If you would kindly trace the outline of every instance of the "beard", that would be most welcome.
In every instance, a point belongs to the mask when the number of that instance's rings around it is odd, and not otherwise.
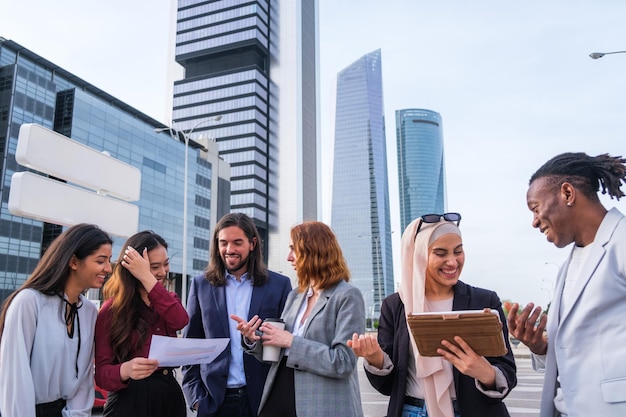
[[[248,255],[244,257],[240,257],[237,263],[233,265],[234,264],[229,264],[224,258],[223,260],[227,272],[234,275],[237,271],[238,272],[247,267],[248,262],[249,254]]]

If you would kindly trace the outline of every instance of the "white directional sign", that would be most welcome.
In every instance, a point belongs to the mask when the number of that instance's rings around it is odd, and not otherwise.
[[[67,226],[80,223],[87,223],[96,224],[108,233],[119,236],[129,236],[137,232],[139,211],[138,206],[130,203],[99,195],[94,192],[29,172],[17,172],[12,177],[8,207],[10,212],[15,215]]]
[[[140,199],[141,173],[137,168],[116,159],[106,154],[75,141],[63,135],[36,124],[23,124],[20,128],[18,143],[15,155],[17,162],[21,165],[90,189],[96,190],[101,194],[106,194],[127,201],[136,201]]]
[[[25,124],[21,126],[16,153],[17,162],[27,167],[66,181],[66,183],[29,172],[17,172],[12,176],[8,207],[11,214],[67,226],[83,222],[97,224],[104,230],[114,235],[125,237],[137,233],[139,213],[138,206],[127,202],[138,200],[140,195],[141,173],[138,169],[41,126],[33,124]]]

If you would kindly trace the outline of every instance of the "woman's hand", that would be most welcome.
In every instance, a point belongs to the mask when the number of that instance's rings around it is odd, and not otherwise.
[[[352,339],[347,341],[347,345],[352,348],[357,357],[362,357],[367,360],[368,363],[379,369],[382,369],[384,360],[384,352],[378,343],[377,338],[371,335],[367,335],[354,333]]]
[[[263,333],[261,337],[264,346],[267,345],[288,348],[290,348],[294,337],[289,331],[280,329],[267,322],[263,322],[260,327],[259,330]]]
[[[237,328],[241,333],[247,340],[248,342],[253,343],[259,340],[260,336],[256,332],[262,322],[258,315],[253,316],[251,320],[247,322],[243,319],[234,314],[229,317],[237,322]]]
[[[126,250],[121,263],[136,279],[140,281],[146,291],[149,293],[158,282],[150,270],[150,263],[147,248],[143,248],[143,254],[141,255],[132,247],[128,246]]]
[[[496,375],[495,370],[485,357],[478,355],[460,336],[455,336],[454,341],[460,346],[457,346],[445,340],[441,342],[445,349],[441,348],[437,349],[437,353],[441,355],[463,374],[471,377],[479,381],[486,389],[495,388],[495,379]]]
[[[146,378],[149,376],[158,368],[159,364],[157,360],[139,357],[136,357],[129,361],[123,363],[120,368],[120,377],[123,382],[127,382],[129,379],[138,380]]]

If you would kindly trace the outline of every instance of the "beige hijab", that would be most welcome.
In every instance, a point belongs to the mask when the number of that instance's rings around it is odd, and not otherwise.
[[[460,229],[453,223],[445,221],[433,224],[423,223],[416,237],[416,231],[421,218],[418,218],[408,225],[402,237],[401,258],[402,267],[399,294],[404,305],[406,314],[425,311],[425,273],[428,262],[428,247],[443,234],[452,233],[461,236]],[[413,335],[409,332],[412,347],[415,359],[416,377],[423,380],[427,412],[430,417],[454,417],[450,389],[453,383],[452,369],[448,362],[439,357],[424,357],[419,354]]]

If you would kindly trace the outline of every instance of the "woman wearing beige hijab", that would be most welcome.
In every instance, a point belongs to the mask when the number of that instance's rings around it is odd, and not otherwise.
[[[354,335],[349,344],[358,356],[364,357],[365,370],[371,385],[384,395],[391,395],[387,417],[505,417],[509,414],[502,400],[516,384],[516,367],[507,336],[508,332],[500,300],[495,292],[471,286],[459,281],[465,258],[460,231],[458,227],[461,217],[459,213],[447,213],[442,215],[425,215],[413,221],[406,229],[402,238],[402,274],[399,292],[389,296],[382,303],[377,338],[369,335]],[[459,310],[481,310],[485,308],[495,309],[499,312],[508,352],[504,356],[486,358],[477,354],[461,339],[457,337],[458,348],[444,340],[440,351],[441,357],[424,357],[420,355],[407,325],[407,314],[418,312],[429,312]]]

